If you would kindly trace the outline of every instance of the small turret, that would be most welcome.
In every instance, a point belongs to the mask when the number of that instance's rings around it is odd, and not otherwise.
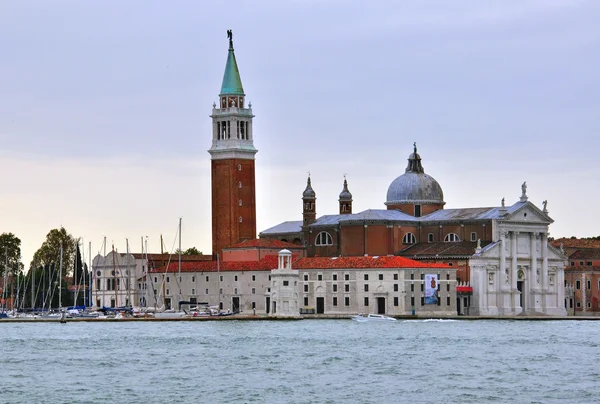
[[[344,175],[344,180],[343,189],[339,196],[339,214],[352,214],[352,194],[349,192],[346,178]]]
[[[306,188],[303,193],[302,199],[303,201],[303,226],[308,226],[316,221],[316,192],[312,189],[310,175],[308,176]]]

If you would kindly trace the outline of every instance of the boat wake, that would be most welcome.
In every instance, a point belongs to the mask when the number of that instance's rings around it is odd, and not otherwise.
[[[420,323],[425,322],[445,322],[443,323],[450,322],[457,322],[461,320],[449,319],[424,319],[422,320],[406,320],[403,322],[416,322]]]

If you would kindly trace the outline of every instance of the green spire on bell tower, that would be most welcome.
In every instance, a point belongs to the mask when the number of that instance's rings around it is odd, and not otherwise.
[[[229,41],[228,55],[220,95],[245,95],[244,92],[240,76],[236,60],[233,45],[233,35],[231,30],[227,30],[227,34]]]

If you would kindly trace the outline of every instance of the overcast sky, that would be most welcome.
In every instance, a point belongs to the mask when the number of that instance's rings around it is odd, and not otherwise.
[[[50,1],[4,0],[0,2],[0,197],[0,232],[13,232],[20,238],[26,268],[50,229],[64,226],[74,237],[82,237],[86,248],[91,241],[93,256],[100,250],[103,237],[123,253],[127,237],[135,253],[141,250],[141,237],[148,237],[150,252],[159,252],[161,233],[170,250],[174,245],[179,217],[183,217],[182,248],[195,246],[205,253],[211,253],[210,177],[211,109],[219,94],[227,53],[226,29],[233,29],[235,51],[247,100],[253,103],[257,184],[258,232],[286,220],[301,220],[301,197],[309,170],[317,197],[317,214],[335,214],[345,173],[354,199],[354,210],[383,209],[388,185],[403,172],[416,140],[426,173],[437,179],[443,189],[447,208],[497,206],[504,196],[510,205],[519,199],[522,181],[527,181],[530,200],[540,206],[545,198],[552,218],[551,236],[599,236],[600,169],[597,161],[600,127],[600,2],[571,0],[425,1],[115,1]]]

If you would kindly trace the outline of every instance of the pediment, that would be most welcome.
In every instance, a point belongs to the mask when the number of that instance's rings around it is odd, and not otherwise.
[[[548,259],[551,260],[565,260],[568,258],[567,257],[560,249],[556,248],[549,244],[548,249]]]
[[[554,221],[545,213],[531,202],[527,202],[515,210],[506,215],[503,219],[504,221],[519,222],[524,222],[545,224],[549,224]]]

